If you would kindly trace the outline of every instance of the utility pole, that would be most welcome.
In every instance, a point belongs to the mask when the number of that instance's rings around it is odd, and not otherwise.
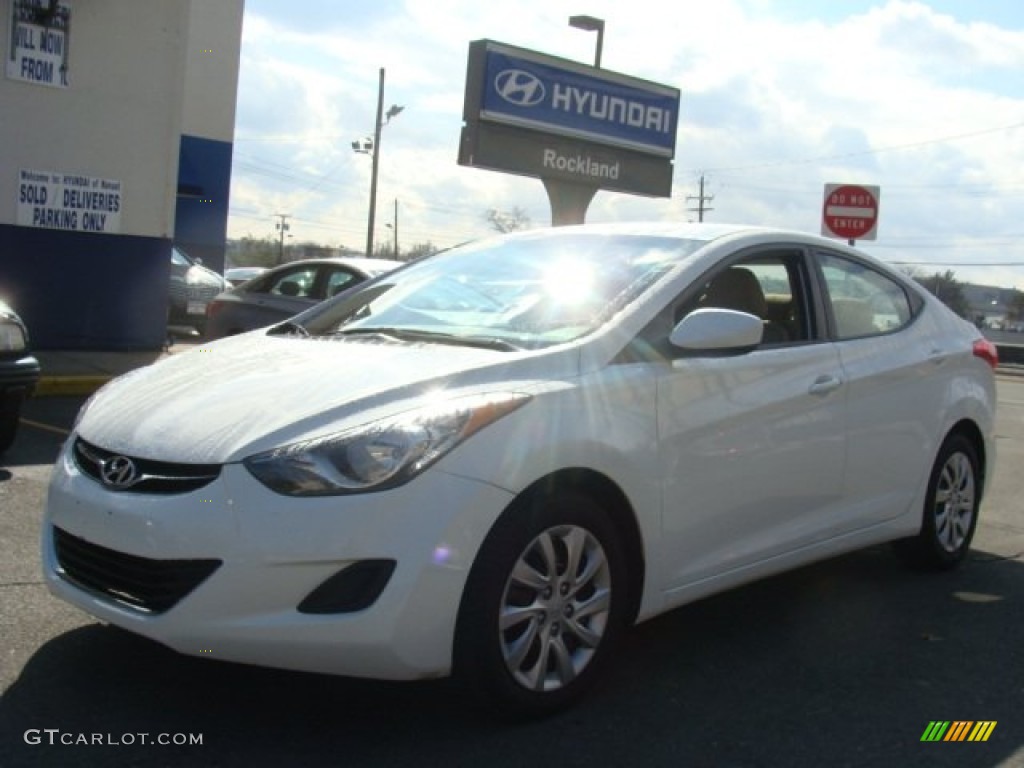
[[[688,211],[698,213],[698,221],[703,222],[704,212],[714,210],[713,208],[705,207],[705,201],[709,202],[714,199],[714,195],[705,195],[704,191],[705,181],[704,175],[702,174],[699,181],[699,196],[687,196],[686,201],[694,200],[698,200],[698,207],[694,208],[687,208]]]
[[[394,223],[393,227],[394,243],[394,259],[399,260],[399,244],[398,213],[398,199],[395,197],[394,204]]]
[[[279,233],[279,246],[277,264],[279,265],[284,262],[284,241],[286,233],[291,228],[287,222],[291,215],[278,213],[273,215],[280,219],[276,224],[276,228]]]
[[[373,257],[374,228],[375,224],[377,185],[381,136],[382,127],[404,110],[403,106],[394,103],[384,114],[383,106],[385,70],[382,66],[379,70],[379,86],[374,135],[363,140],[352,142],[352,151],[371,155],[372,161],[369,209],[366,246],[366,257]]]
[[[379,70],[379,85],[372,158],[371,183],[366,248],[366,256],[370,259],[373,255],[374,225],[375,221],[376,201],[378,170],[383,113],[383,105],[385,74],[385,70],[382,66]]]

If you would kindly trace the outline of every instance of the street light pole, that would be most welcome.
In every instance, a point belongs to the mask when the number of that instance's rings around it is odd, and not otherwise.
[[[383,125],[387,124],[393,118],[403,111],[405,107],[394,104],[383,114],[383,97],[384,91],[385,69],[380,67],[379,76],[379,87],[374,136],[352,142],[351,146],[354,152],[371,155],[372,161],[370,197],[366,251],[366,257],[372,257],[374,235],[379,159],[379,150]]]
[[[372,158],[371,183],[366,250],[366,254],[368,258],[373,256],[373,248],[375,217],[378,170],[383,112],[383,103],[385,70],[382,66],[379,71],[379,87]]]
[[[569,18],[569,24],[571,27],[587,31],[596,31],[597,35],[594,67],[599,69],[601,65],[605,24],[604,20],[593,16],[585,15],[574,15]]]

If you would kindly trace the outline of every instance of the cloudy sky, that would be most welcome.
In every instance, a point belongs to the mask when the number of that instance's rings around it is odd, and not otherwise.
[[[681,89],[681,106],[671,199],[598,192],[586,220],[694,220],[699,178],[705,177],[706,220],[754,223],[819,232],[824,183],[872,184],[881,187],[878,239],[858,244],[885,261],[920,263],[925,273],[952,268],[960,279],[1024,289],[1024,4],[1017,0],[713,0],[629,0],[514,0],[369,0],[365,2],[246,0],[237,114],[229,236],[274,236],[275,213],[288,213],[293,239],[363,249],[366,240],[371,158],[352,151],[351,143],[373,133],[380,67],[386,68],[384,106],[403,105],[405,110],[383,129],[380,152],[376,240],[390,243],[396,202],[401,249],[428,241],[439,248],[493,232],[484,215],[490,209],[523,209],[535,227],[550,224],[550,207],[539,180],[456,165],[468,42],[489,39],[587,63],[593,60],[596,35],[567,26],[570,14],[584,13],[606,19],[602,67]]]

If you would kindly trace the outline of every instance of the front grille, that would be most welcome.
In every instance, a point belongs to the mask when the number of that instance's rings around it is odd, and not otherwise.
[[[166,612],[197,587],[219,567],[222,561],[214,559],[164,560],[144,558],[105,548],[72,535],[54,526],[53,534],[56,556],[64,578],[88,591],[144,612],[158,614]]]
[[[85,474],[109,490],[137,493],[164,494],[186,493],[203,487],[219,477],[221,466],[216,464],[194,464],[163,462],[124,456],[96,446],[79,438],[75,441],[73,453],[76,466]],[[124,482],[111,482],[113,475],[109,472],[105,476],[104,469],[109,467],[114,460],[120,460],[123,467],[126,459],[131,463],[132,472],[125,471],[121,476]]]
[[[200,301],[209,302],[216,296],[223,292],[224,288],[218,285],[200,283],[187,286],[187,298],[191,301]]]

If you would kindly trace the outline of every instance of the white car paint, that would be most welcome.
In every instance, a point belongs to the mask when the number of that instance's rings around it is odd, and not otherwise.
[[[651,324],[667,302],[726,257],[773,243],[860,256],[844,246],[801,234],[722,227],[606,227],[582,230],[610,234],[630,231],[707,238],[709,242],[601,327],[577,339],[538,350],[512,351],[367,339],[323,340],[249,333],[170,359],[111,383],[88,404],[56,466],[47,503],[43,543],[44,573],[52,593],[104,620],[161,641],[182,652],[272,666],[394,679],[437,677],[451,671],[456,616],[470,570],[488,530],[518,495],[554,471],[580,466],[611,480],[627,502],[641,536],[643,588],[636,614],[639,620],[727,587],[854,548],[914,534],[920,526],[927,479],[940,443],[953,425],[966,418],[976,424],[991,468],[994,388],[990,369],[969,351],[973,332],[929,296],[911,330],[869,339],[797,344],[723,356],[696,354],[668,361],[621,359],[622,346]],[[272,492],[239,462],[261,451],[337,433],[418,407],[426,401],[468,393],[517,393],[531,400],[485,427],[406,484],[384,490],[341,496],[294,497]],[[150,615],[83,589],[64,576],[53,551],[54,526],[102,547],[146,558],[219,558],[225,564],[166,614]],[[70,447],[79,436],[114,453],[164,461],[224,464],[220,478],[198,491],[172,497],[110,492],[78,469]],[[358,614],[300,615],[294,605],[344,564],[369,558],[394,558],[398,568],[377,602]]]

